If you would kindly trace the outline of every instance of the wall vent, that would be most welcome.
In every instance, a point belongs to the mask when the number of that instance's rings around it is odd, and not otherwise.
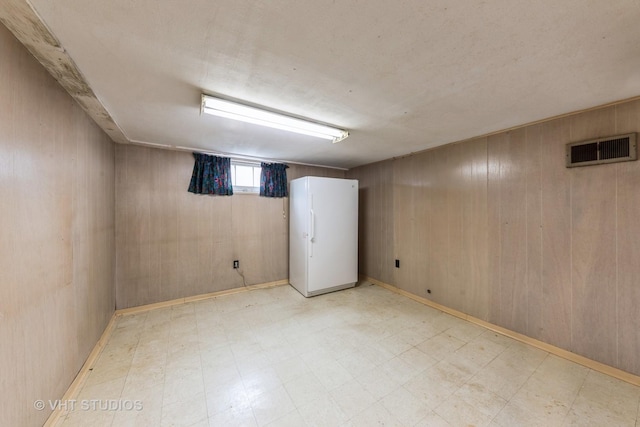
[[[629,134],[572,143],[566,144],[566,166],[570,167],[585,166],[597,164],[637,160],[636,133]]]

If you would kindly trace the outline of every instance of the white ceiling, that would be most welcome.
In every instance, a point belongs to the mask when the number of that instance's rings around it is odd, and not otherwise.
[[[640,3],[636,0],[415,0],[397,1],[273,0],[265,2],[240,0],[31,0],[31,4],[73,60],[95,94],[129,141],[348,168],[627,98],[640,95]],[[200,114],[200,93],[219,94],[349,129],[351,136],[339,144]]]

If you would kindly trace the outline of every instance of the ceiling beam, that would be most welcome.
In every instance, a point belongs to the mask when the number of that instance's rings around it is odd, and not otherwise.
[[[92,119],[110,136],[113,141],[120,143],[129,143],[128,139],[93,91],[71,57],[43,21],[28,0],[1,0],[0,5],[0,20],[42,65],[75,100]]]

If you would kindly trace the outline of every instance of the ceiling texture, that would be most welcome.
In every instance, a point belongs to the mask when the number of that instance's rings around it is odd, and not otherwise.
[[[190,0],[2,0],[0,19],[34,54],[117,143],[157,144],[171,148],[347,168],[362,165],[640,95],[640,2],[636,0],[407,0],[403,1],[325,0],[302,1]],[[200,95],[204,93],[228,97],[347,129],[351,136],[339,143],[200,114]]]

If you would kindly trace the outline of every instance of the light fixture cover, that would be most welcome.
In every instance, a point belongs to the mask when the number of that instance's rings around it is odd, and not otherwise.
[[[204,94],[202,94],[201,112],[217,116],[288,131],[307,135],[330,140],[334,143],[341,141],[350,135],[344,130],[264,110]]]

